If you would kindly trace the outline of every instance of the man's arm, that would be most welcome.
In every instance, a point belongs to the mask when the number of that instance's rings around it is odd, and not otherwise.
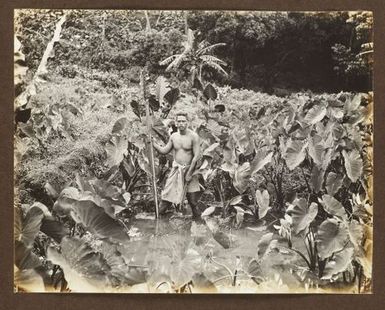
[[[157,144],[153,141],[153,146],[155,149],[157,151],[162,154],[167,154],[172,150],[173,146],[172,137],[174,136],[171,136],[167,144],[164,146],[163,147]]]
[[[190,167],[186,175],[186,180],[187,182],[191,180],[192,176],[193,171],[194,172],[196,164],[199,159],[200,155],[200,144],[199,137],[198,135],[194,133],[192,143],[193,143],[192,147],[193,153],[193,158],[191,162]]]

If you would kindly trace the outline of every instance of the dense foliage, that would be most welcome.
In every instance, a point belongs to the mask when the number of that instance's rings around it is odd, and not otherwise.
[[[159,62],[169,56],[180,52],[186,24],[193,30],[199,42],[205,41],[211,44],[223,43],[227,46],[216,49],[216,55],[227,64],[228,77],[214,75],[211,78],[220,78],[222,82],[237,87],[244,87],[271,92],[278,92],[282,87],[295,90],[310,89],[314,91],[371,90],[371,73],[369,65],[372,47],[372,16],[370,12],[294,13],[269,13],[251,12],[243,13],[221,12],[168,12],[154,11],[148,12],[148,23],[143,12],[137,11],[82,11],[76,10],[69,13],[61,39],[55,51],[59,58],[54,65],[60,64],[61,73],[70,77],[76,75],[80,67],[119,73],[119,81],[138,81],[138,68],[147,64],[151,73],[158,74],[163,73],[164,67],[160,66]],[[29,13],[21,12],[16,19],[22,26],[18,33],[24,46],[24,52],[32,55],[27,59],[28,67],[35,69],[54,26],[55,17],[62,15],[63,11],[44,11]]]
[[[15,170],[17,188],[15,210],[15,287],[19,290],[31,290],[147,292],[270,292],[307,291],[324,292],[331,288],[357,292],[371,290],[373,178],[372,156],[373,94],[344,92],[335,93],[291,92],[281,90],[280,96],[222,85],[225,81],[268,90],[274,86],[306,85],[304,80],[315,81],[303,71],[314,57],[327,57],[316,49],[326,49],[349,33],[348,14],[257,13],[233,15],[215,12],[202,14],[123,12],[57,11],[33,11],[49,26],[43,31],[24,11],[19,15],[21,44],[15,44],[16,127]],[[183,109],[192,114],[191,127],[201,138],[202,155],[194,173],[200,177],[204,192],[199,204],[202,214],[202,223],[171,219],[166,225],[175,226],[181,235],[162,236],[163,248],[159,246],[156,232],[153,240],[141,240],[134,228],[135,219],[155,210],[150,179],[155,177],[160,190],[172,162],[170,155],[156,157],[154,176],[149,157],[144,105],[147,101],[151,109],[152,134],[161,144],[169,139],[170,119],[176,110]],[[245,251],[233,235],[246,229],[257,233]],[[29,41],[37,32],[52,39],[45,41]],[[356,27],[369,16],[356,15],[351,17]],[[293,71],[290,65],[301,60],[303,67]],[[258,84],[267,74],[272,74],[267,85]],[[366,55],[351,46],[348,53]],[[267,55],[253,63],[256,53]],[[265,73],[255,70],[263,62]],[[366,43],[371,37],[357,36]],[[292,43],[293,52],[284,49]],[[340,66],[345,65],[337,55]],[[195,34],[186,24],[197,30]],[[311,37],[317,29],[318,37]]]

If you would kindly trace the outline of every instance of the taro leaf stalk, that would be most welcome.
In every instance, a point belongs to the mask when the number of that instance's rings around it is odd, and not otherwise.
[[[149,156],[149,160],[151,168],[151,176],[152,180],[151,181],[155,203],[155,213],[157,219],[159,216],[159,210],[158,201],[157,190],[156,177],[154,159],[154,153],[152,137],[152,127],[150,117],[150,112],[148,100],[146,100],[145,85],[144,74],[144,70],[142,70],[140,74],[140,79],[142,91],[143,100],[145,104],[146,110],[146,121],[148,133],[148,137],[150,142]]]

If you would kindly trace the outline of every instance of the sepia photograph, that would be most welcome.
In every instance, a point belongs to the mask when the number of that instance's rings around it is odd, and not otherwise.
[[[371,11],[249,11],[153,10],[14,9],[14,293],[33,293],[256,294],[372,294],[373,210],[373,15]]]

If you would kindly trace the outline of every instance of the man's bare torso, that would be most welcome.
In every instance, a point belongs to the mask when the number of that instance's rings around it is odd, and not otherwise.
[[[171,139],[173,146],[173,151],[174,159],[177,163],[185,165],[189,165],[191,162],[194,155],[193,152],[193,147],[194,139],[196,134],[192,131],[188,129],[187,129],[184,135],[179,132],[174,133],[171,137]]]

